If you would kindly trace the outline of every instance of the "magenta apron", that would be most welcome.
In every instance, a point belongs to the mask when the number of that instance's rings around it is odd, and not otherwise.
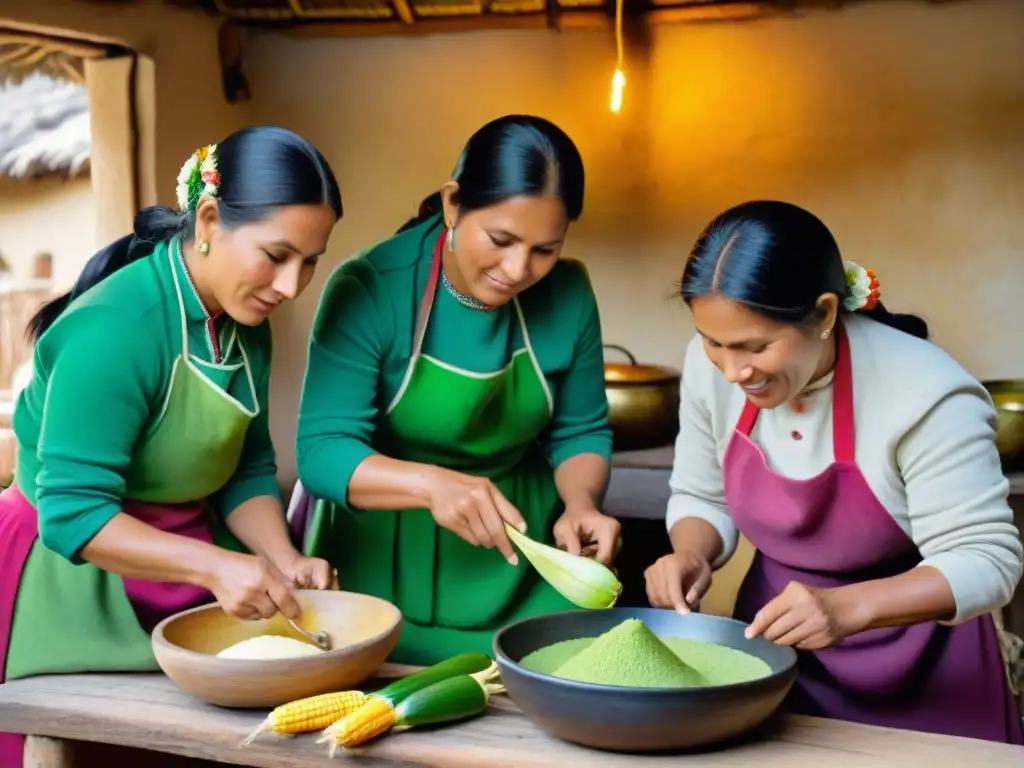
[[[829,588],[902,574],[922,561],[917,548],[873,494],[855,462],[853,384],[849,344],[841,325],[837,325],[837,358],[834,381],[833,434],[835,461],[819,475],[805,480],[788,479],[770,469],[761,450],[749,437],[760,410],[747,401],[724,457],[725,496],[733,521],[757,551],[737,598],[734,617],[747,622],[793,580],[818,588]],[[831,648],[815,651],[798,651],[798,679],[785,705],[791,712],[889,727],[959,736],[1024,745],[1020,714],[1007,682],[994,622],[988,614],[951,627],[929,622],[907,627],[870,630],[851,637]]]
[[[7,657],[13,613],[23,568],[38,537],[35,510],[15,487],[0,492],[0,570],[4,572],[0,576],[0,684],[4,684]],[[20,768],[23,762],[24,736],[0,732],[0,768]]]
[[[38,540],[37,514],[35,509],[15,486],[0,493],[0,684],[5,683],[14,612],[23,573]],[[160,620],[177,612],[214,601],[212,595],[205,590],[187,583],[157,583],[113,576],[110,581],[120,581],[125,595],[134,615],[129,617],[115,609],[97,617],[97,622],[114,621],[121,625],[134,618],[138,625],[140,636],[148,634]],[[171,506],[125,502],[124,512],[162,530],[209,542],[214,541],[206,511],[199,504]],[[17,734],[0,733],[0,768],[19,768],[22,764],[24,738]],[[125,666],[139,668],[142,648],[121,650],[126,655]],[[67,642],[75,642],[76,632],[80,627],[76,626],[66,629]],[[91,567],[67,564],[70,569]],[[38,599],[35,595],[25,595],[29,600]],[[112,656],[122,649],[112,648]]]

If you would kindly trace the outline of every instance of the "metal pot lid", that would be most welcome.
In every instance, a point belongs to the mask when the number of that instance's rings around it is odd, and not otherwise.
[[[636,359],[633,354],[623,347],[612,344],[603,344],[604,348],[617,350],[629,358],[630,363],[604,363],[604,378],[607,383],[658,383],[675,382],[681,377],[679,372],[667,367],[657,365],[637,363]]]
[[[604,365],[604,377],[607,383],[659,383],[678,381],[679,375],[670,369],[652,365],[634,365],[609,363]]]

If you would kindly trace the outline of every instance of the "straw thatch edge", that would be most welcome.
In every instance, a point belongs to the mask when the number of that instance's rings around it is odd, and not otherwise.
[[[70,178],[89,174],[91,154],[91,127],[87,92],[84,86],[71,82],[58,80],[39,71],[0,85],[0,174],[17,179],[59,176]]]

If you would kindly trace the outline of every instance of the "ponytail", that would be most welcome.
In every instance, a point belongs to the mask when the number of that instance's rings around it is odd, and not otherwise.
[[[924,340],[929,340],[929,328],[926,321],[917,315],[892,313],[879,301],[872,310],[860,310],[856,314],[862,315],[882,324]]]
[[[443,206],[440,192],[434,192],[421,202],[417,215],[407,221],[397,230],[396,234],[399,234],[409,229],[416,227],[441,212]]]
[[[70,291],[52,300],[39,309],[27,324],[26,335],[31,342],[37,342],[44,332],[50,328],[72,301],[122,268],[151,254],[159,244],[171,239],[174,235],[187,231],[189,224],[189,216],[166,207],[154,206],[142,210],[135,217],[133,234],[125,235],[99,251],[87,262]]]

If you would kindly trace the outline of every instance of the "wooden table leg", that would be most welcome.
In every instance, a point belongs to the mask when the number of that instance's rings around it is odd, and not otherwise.
[[[26,738],[24,754],[24,768],[75,768],[75,743],[43,736],[30,736]]]
[[[92,768],[103,765],[122,766],[145,766],[149,768],[217,768],[223,764],[199,759],[99,743],[57,739],[43,736],[27,736],[24,753],[24,768]]]

